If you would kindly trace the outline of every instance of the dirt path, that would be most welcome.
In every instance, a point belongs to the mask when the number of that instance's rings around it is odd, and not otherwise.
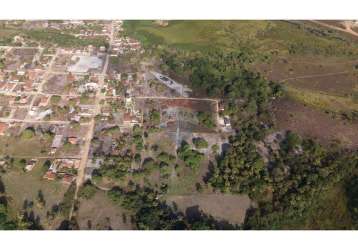
[[[320,77],[333,76],[338,75],[351,73],[351,71],[344,71],[340,72],[331,73],[321,74],[316,74],[300,76],[288,78],[282,79],[278,81],[282,82],[290,80],[301,79],[311,78]]]
[[[348,33],[356,37],[358,37],[358,33],[351,29],[351,25],[350,27],[349,23],[345,22],[344,24],[346,28],[345,29],[332,25],[318,21],[314,20],[312,20],[310,21],[320,25],[333,29],[344,32]]]

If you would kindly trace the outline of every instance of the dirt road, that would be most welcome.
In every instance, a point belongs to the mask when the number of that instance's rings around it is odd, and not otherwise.
[[[312,20],[310,21],[320,25],[333,29],[344,32],[348,33],[356,37],[358,37],[358,33],[351,29],[351,25],[348,24],[350,23],[345,22],[344,24],[346,28],[342,28],[332,25],[318,21],[314,20]]]
[[[94,103],[95,108],[94,115],[91,120],[89,126],[87,133],[85,137],[85,141],[84,145],[82,149],[82,155],[80,163],[78,170],[76,182],[76,188],[74,196],[74,204],[78,197],[78,193],[79,189],[84,182],[85,172],[90,151],[91,142],[94,134],[95,123],[95,119],[96,115],[100,113],[101,109],[101,105],[100,104],[101,100],[105,98],[104,94],[101,91],[105,81],[105,78],[109,62],[109,55],[107,53],[105,63],[103,69],[102,74],[100,74],[98,79],[99,87],[97,90],[95,98],[95,105]],[[111,30],[110,45],[108,50],[110,51],[113,42],[114,32],[113,24],[112,23]],[[73,205],[70,212],[69,219],[73,218],[72,217],[73,211]]]

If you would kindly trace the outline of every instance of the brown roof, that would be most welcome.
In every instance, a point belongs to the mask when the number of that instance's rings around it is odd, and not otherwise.
[[[62,179],[62,180],[64,183],[68,183],[69,184],[73,182],[75,178],[73,175],[65,174]]]
[[[44,179],[51,180],[55,180],[56,176],[56,174],[55,173],[51,171],[47,171],[45,175],[43,177]]]
[[[0,134],[4,134],[8,127],[8,124],[6,123],[0,122]]]

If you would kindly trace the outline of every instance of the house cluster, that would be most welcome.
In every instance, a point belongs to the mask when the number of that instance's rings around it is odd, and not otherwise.
[[[66,184],[70,184],[75,180],[80,161],[76,159],[55,159],[51,164],[49,168],[43,177],[44,179],[52,181],[55,180],[62,180],[62,182]]]
[[[130,90],[127,90],[125,94],[124,106],[125,110],[124,114],[123,115],[123,126],[128,127],[132,127],[137,124],[141,124],[142,118],[142,113],[138,110],[135,107],[135,101],[131,94]]]
[[[141,43],[137,40],[132,38],[119,35],[117,35],[116,37],[115,35],[112,45],[112,51],[111,56],[116,56],[124,54],[130,52],[138,52],[142,51]],[[113,22],[114,34],[121,34],[123,30],[123,26],[122,28],[123,22],[121,21],[115,21]]]
[[[135,39],[128,37],[120,37],[115,39],[113,44],[112,47],[112,51],[111,56],[116,56],[125,54],[129,52],[142,52],[142,47],[139,41]]]
[[[223,115],[223,114],[225,110],[224,104],[221,100],[218,104],[218,123],[221,128],[224,132],[230,132],[232,129],[230,119],[231,118],[227,115]]]
[[[43,79],[45,69],[48,65],[48,59],[40,60],[41,49],[29,49],[9,48],[2,52],[0,70],[0,91],[14,91],[18,92],[23,91],[36,91],[38,86]]]
[[[52,141],[51,148],[51,152],[50,150],[49,155],[54,155],[57,151],[60,148],[66,143],[73,145],[78,145],[80,142],[80,138],[76,136],[72,135],[66,136],[62,133],[57,133],[54,137]]]
[[[4,69],[0,70],[0,91],[7,92],[12,91],[10,92],[32,91],[36,91],[41,81],[43,80],[44,70],[39,67],[29,69],[21,68],[14,70],[10,70]]]

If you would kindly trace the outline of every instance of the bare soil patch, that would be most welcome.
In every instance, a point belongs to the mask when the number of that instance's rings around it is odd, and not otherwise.
[[[333,142],[338,141],[347,148],[358,148],[358,122],[353,123],[344,121],[338,118],[332,118],[331,115],[288,98],[284,98],[274,103],[274,112],[278,129],[290,130],[304,136],[310,137],[315,139],[324,145],[328,145]]]
[[[253,204],[247,195],[218,194],[195,194],[193,195],[184,195],[170,196],[166,199],[169,204],[175,203],[180,211],[184,212],[189,216],[195,216],[195,214],[198,210],[202,210],[205,213],[211,215],[218,220],[228,222],[232,224],[242,224],[244,221],[247,209]]]

